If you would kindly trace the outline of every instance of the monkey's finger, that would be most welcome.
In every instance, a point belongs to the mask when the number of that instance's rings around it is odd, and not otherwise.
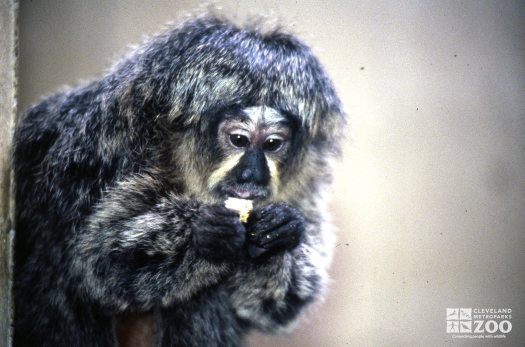
[[[298,245],[299,243],[299,238],[294,235],[289,235],[282,237],[272,240],[264,245],[263,248],[270,250],[283,249],[291,249]]]
[[[264,238],[267,238],[268,233],[281,232],[279,231],[282,227],[291,223],[292,216],[288,216],[278,215],[280,216],[275,216],[268,220],[263,220],[255,222],[250,228],[250,233],[249,237],[255,240],[259,241]]]
[[[269,252],[269,250],[264,248],[258,247],[254,245],[249,245],[248,248],[248,253],[250,257],[254,259],[259,257]]]
[[[226,217],[222,216],[210,217],[205,220],[205,223],[212,226],[217,227],[227,227],[232,228],[238,230],[245,230],[245,226],[241,223],[237,215],[233,216],[234,217],[228,216]]]
[[[275,228],[287,222],[293,218],[300,216],[300,213],[295,209],[285,204],[280,203],[278,204],[274,203],[266,206],[254,212],[253,218],[251,220],[251,224],[256,226],[260,228],[261,225],[267,225],[271,228]]]
[[[202,208],[201,208],[200,212],[202,216],[209,217],[223,216],[224,217],[233,217],[238,216],[238,212],[232,210],[220,205],[214,205],[210,206],[206,206]]]
[[[256,229],[270,229],[275,228],[289,221],[293,216],[288,210],[275,208],[276,209],[271,209],[266,211],[268,212],[264,214],[256,213],[250,224]]]
[[[282,209],[282,204],[272,203],[257,209],[253,211],[251,217],[255,220],[261,220],[269,218],[270,218],[277,213],[276,212]]]
[[[245,234],[244,230],[242,230],[239,228],[230,227],[226,226],[218,226],[202,225],[200,229],[204,231],[204,233],[201,232],[200,234],[207,235],[216,239],[221,236],[224,238],[240,235],[244,235]]]
[[[198,219],[196,223],[200,223],[206,225],[217,227],[227,227],[235,229],[240,232],[245,232],[245,226],[240,222],[239,217],[237,212],[229,210],[226,211],[221,208],[221,209],[210,208],[203,211],[202,215],[196,219]]]
[[[279,245],[289,243],[295,243],[299,242],[300,237],[299,226],[297,222],[291,222],[276,229],[264,235],[259,235],[256,244],[261,247],[268,248],[273,248]]]

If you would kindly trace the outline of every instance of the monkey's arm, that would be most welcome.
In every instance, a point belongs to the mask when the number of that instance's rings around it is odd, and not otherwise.
[[[142,175],[118,183],[96,207],[94,212],[77,232],[70,245],[72,264],[72,274],[77,281],[82,298],[86,298],[112,310],[147,310],[157,306],[166,306],[176,301],[186,301],[198,291],[217,282],[228,270],[228,261],[209,261],[208,253],[213,254],[212,244],[225,248],[241,247],[244,242],[244,230],[235,230],[235,226],[241,225],[236,213],[221,215],[221,224],[238,223],[218,232],[220,241],[207,236],[206,221],[210,219],[217,220],[217,216],[213,216],[213,208],[174,194],[166,193],[169,189],[151,176]],[[195,237],[192,227],[196,220],[200,222],[199,237]],[[224,214],[223,209],[217,209],[219,213]]]
[[[329,224],[325,229],[319,224],[304,219],[302,225],[303,230],[301,239],[295,248],[287,250],[281,250],[262,259],[251,259],[244,263],[231,279],[230,284],[233,291],[232,298],[233,305],[239,317],[247,321],[257,329],[268,332],[283,332],[292,325],[306,306],[321,296],[327,280],[327,269],[331,258],[332,236]],[[277,227],[272,230],[270,238],[286,239],[284,229],[291,224],[297,224],[297,220],[291,219],[283,223],[284,219],[274,218],[272,222]],[[263,232],[264,238],[268,234]]]

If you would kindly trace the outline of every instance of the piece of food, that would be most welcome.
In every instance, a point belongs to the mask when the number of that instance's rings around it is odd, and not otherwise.
[[[239,216],[240,220],[242,223],[246,223],[248,219],[249,215],[253,208],[253,201],[251,200],[242,199],[230,197],[225,202],[225,207],[239,212]]]

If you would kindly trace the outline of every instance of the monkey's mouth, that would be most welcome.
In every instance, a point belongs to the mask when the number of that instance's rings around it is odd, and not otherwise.
[[[248,190],[241,189],[237,190],[233,189],[235,190],[231,190],[230,192],[233,197],[235,197],[243,199],[254,200],[261,197],[257,192],[255,192]]]
[[[263,187],[250,184],[246,185],[219,185],[217,192],[221,197],[225,198],[232,197],[249,200],[260,200],[264,199],[268,197],[268,190],[264,187]]]

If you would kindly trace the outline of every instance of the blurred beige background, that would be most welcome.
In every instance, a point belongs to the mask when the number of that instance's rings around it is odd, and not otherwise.
[[[251,346],[397,346],[484,345],[519,346],[525,344],[525,2],[512,1],[218,1],[223,12],[239,18],[258,13],[274,15],[312,46],[332,77],[351,119],[344,159],[338,167],[333,209],[339,229],[338,240],[332,272],[333,282],[325,303],[310,314],[290,337],[251,336]],[[98,75],[127,50],[129,44],[141,42],[143,35],[158,32],[166,22],[180,19],[186,11],[197,7],[194,1],[21,1],[20,16],[20,110],[65,84],[73,84]],[[446,331],[445,311],[447,307],[488,307],[513,309],[512,330],[504,341],[453,339]]]

